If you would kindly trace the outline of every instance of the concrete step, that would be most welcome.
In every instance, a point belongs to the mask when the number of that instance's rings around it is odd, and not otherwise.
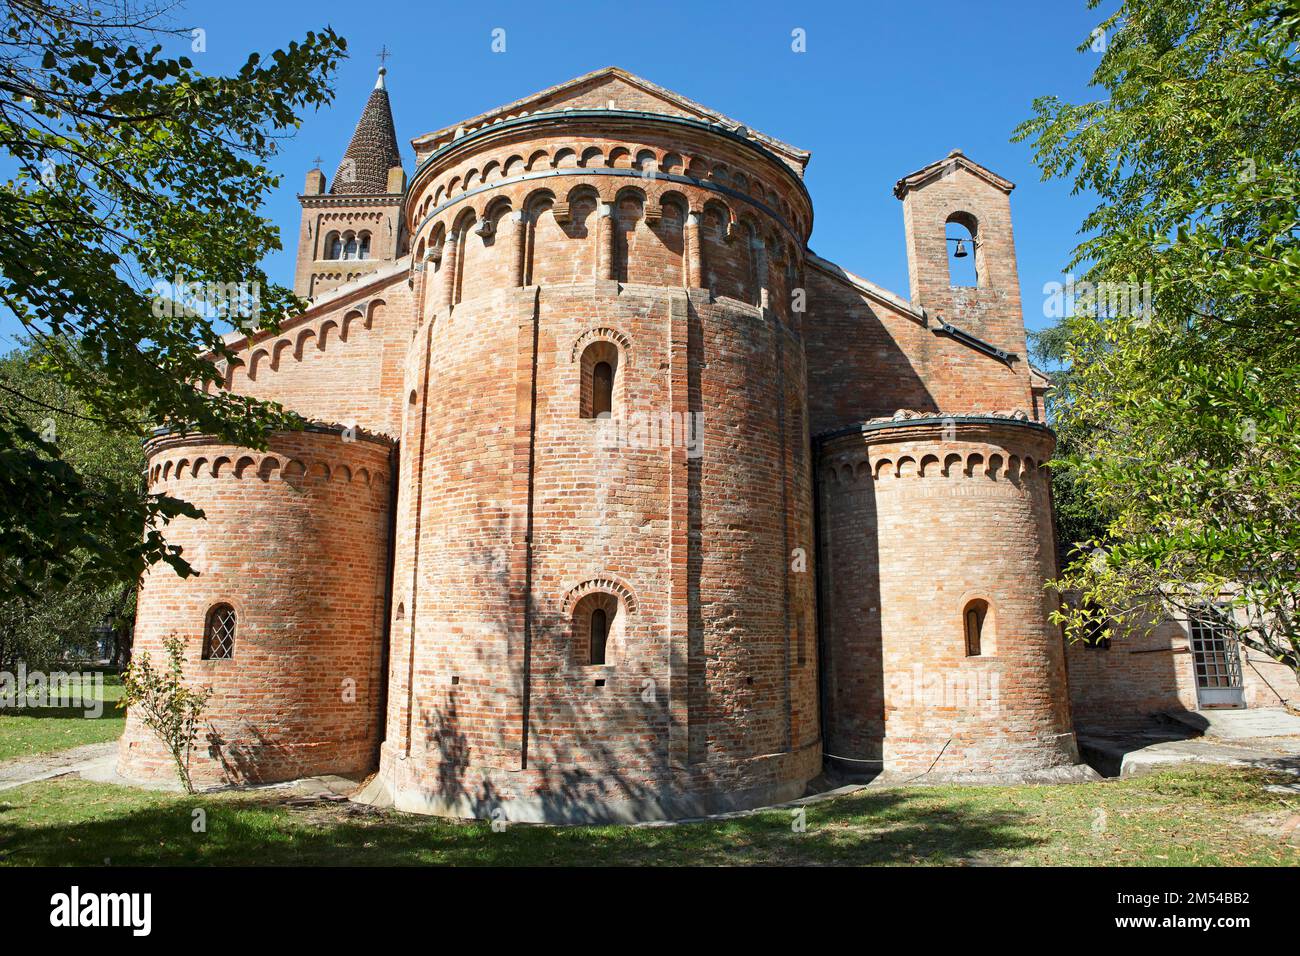
[[[1201,732],[1206,738],[1227,740],[1293,736],[1300,737],[1300,718],[1279,708],[1239,709],[1205,710],[1192,712],[1180,711],[1168,712],[1165,716],[1184,725]]]

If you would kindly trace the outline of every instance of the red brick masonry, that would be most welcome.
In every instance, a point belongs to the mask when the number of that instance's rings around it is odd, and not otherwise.
[[[136,648],[151,650],[170,632],[187,638],[195,680],[213,686],[212,735],[195,762],[201,780],[252,780],[374,768],[399,808],[518,819],[581,820],[671,816],[795,797],[822,768],[822,750],[899,769],[1036,770],[1076,761],[1061,648],[1041,582],[1052,573],[1047,429],[1023,419],[1037,407],[1025,354],[1006,181],[957,153],[900,181],[914,289],[905,300],[816,257],[806,248],[814,212],[801,176],[809,155],[621,71],[610,68],[414,141],[418,164],[408,187],[395,167],[384,195],[329,194],[318,170],[307,181],[297,280],[313,307],[276,333],[238,340],[227,388],[277,400],[317,420],[361,426],[389,440],[327,432],[279,436],[266,456],[170,436],[150,445],[151,486],[194,500],[208,519],[169,529],[204,573],[185,580],[155,569],[142,588]],[[240,624],[232,661],[199,662],[205,613],[217,601],[235,606]],[[974,235],[979,287],[950,289],[944,229],[957,220]],[[373,260],[324,260],[323,230],[371,230]],[[167,771],[134,719],[123,742],[121,770],[135,776]],[[981,654],[967,657],[963,613],[972,599],[988,602]],[[611,419],[590,418],[600,364],[614,375]],[[604,661],[590,660],[594,610],[609,622]],[[903,408],[928,418],[864,425]]]

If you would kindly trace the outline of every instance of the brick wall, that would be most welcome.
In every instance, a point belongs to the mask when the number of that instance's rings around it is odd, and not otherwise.
[[[1165,712],[1198,710],[1194,661],[1185,621],[1167,617],[1150,626],[1116,636],[1107,648],[1070,642],[1067,649],[1071,704],[1080,729],[1100,729],[1142,724]],[[1295,706],[1300,697],[1293,672],[1259,653],[1241,647],[1242,683],[1246,707],[1282,707],[1286,701]]]
[[[333,771],[354,765],[381,736],[380,778],[403,808],[483,815],[501,807],[510,819],[618,819],[699,812],[796,797],[821,768],[812,435],[906,409],[953,414],[1032,410],[1005,187],[966,168],[910,182],[902,194],[916,302],[905,301],[808,254],[812,207],[800,177],[808,155],[764,137],[665,119],[538,112],[523,123],[489,122],[416,140],[420,165],[400,208],[371,197],[320,197],[324,182],[308,180],[298,282],[319,296],[307,314],[238,348],[228,387],[278,401],[316,420],[357,424],[398,441],[386,726],[336,725]],[[1048,433],[1008,420],[960,427],[951,441],[925,422],[825,443],[819,487],[828,749],[920,770],[941,753],[947,770],[1034,769],[1074,760],[1060,643],[1045,625],[1051,517],[1040,463],[1051,452]],[[340,486],[211,478],[180,479],[212,518],[192,542],[220,542],[247,577],[250,654],[265,628],[282,640],[351,620],[325,671],[356,670],[383,630],[370,618],[384,575],[383,499],[357,498]],[[222,721],[247,716],[269,742],[265,753],[238,737],[262,774],[287,772],[279,751],[331,753],[310,729],[314,713],[336,720],[335,704],[312,685],[270,679],[306,666],[301,655],[271,641],[265,654],[224,670]],[[187,584],[150,578],[141,596],[141,647],[156,643],[174,618],[188,628],[225,579],[206,575]],[[716,114],[664,102],[651,87],[598,78],[528,108],[642,109],[716,123]],[[386,235],[395,243],[354,275],[324,276],[317,246],[328,227],[371,222]],[[988,288],[948,293],[942,229],[953,210],[976,216]],[[902,683],[919,666],[942,679],[980,675],[993,716],[978,720],[958,708],[917,704]],[[989,654],[964,659],[960,603],[979,593],[992,603]],[[341,610],[316,596],[351,561],[371,598]],[[616,368],[612,419],[590,418],[595,361]],[[936,313],[1018,356],[1006,363],[937,331]],[[599,606],[610,624],[605,663],[590,661],[591,612]],[[122,764],[135,771],[158,765],[133,726]],[[961,459],[956,473],[938,478],[926,456]],[[271,704],[299,722],[260,726]]]
[[[145,576],[139,596],[133,655],[149,653],[156,664],[164,662],[162,639],[173,635],[183,638],[188,682],[213,691],[191,767],[200,783],[272,781],[319,773],[347,773],[372,767],[379,742],[383,704],[382,669],[390,482],[389,443],[369,438],[346,442],[339,433],[278,434],[264,453],[217,444],[201,437],[155,439],[148,448],[150,491],[184,497],[205,511],[203,521],[179,520],[168,527],[168,537],[200,573],[182,579],[165,566],[156,566]],[[168,755],[132,709],[119,749],[119,771],[131,778],[170,777],[174,772]],[[202,660],[205,621],[215,604],[231,604],[238,618],[232,659]]]
[[[407,352],[389,722],[380,768],[400,807],[481,814],[504,806],[511,818],[607,819],[731,806],[796,794],[820,768],[805,360],[785,292],[790,258],[782,222],[732,196],[646,177],[630,165],[656,134],[638,131],[624,140],[593,138],[565,153],[550,141],[487,143],[481,152],[420,174],[412,201],[423,323]],[[595,346],[618,367],[612,419],[583,418],[583,356]],[[752,194],[802,201],[788,174],[752,156],[742,176]],[[717,165],[705,137],[654,151],[654,166]],[[588,663],[589,612],[597,603],[613,616],[605,664]],[[513,154],[562,173],[537,182],[509,182]],[[683,429],[697,423],[702,441],[697,455]],[[798,572],[790,569],[796,548],[805,553]]]
[[[415,307],[408,270],[388,264],[386,274],[351,290],[344,290],[283,325],[278,333],[261,335],[235,344],[239,360],[228,370],[228,388],[233,392],[277,402],[312,420],[355,426],[395,436],[401,419],[404,363],[415,320]]]
[[[1053,600],[1042,586],[1055,570],[1047,479],[1042,463],[1051,455],[1053,439],[1046,429],[1017,421],[973,422],[933,419],[887,422],[824,441],[819,460],[822,545],[821,568],[827,750],[852,766],[880,760],[887,771],[961,773],[1031,771],[1077,762],[1059,631],[1047,622]],[[978,600],[988,604],[978,655],[968,654],[964,614]]]
[[[901,409],[944,414],[983,414],[991,412],[1033,411],[1024,353],[1011,366],[935,330],[936,324],[909,310],[876,297],[850,281],[820,267],[810,266],[806,271],[810,305],[806,321],[809,369],[809,404],[814,435],[878,417],[888,416]]]

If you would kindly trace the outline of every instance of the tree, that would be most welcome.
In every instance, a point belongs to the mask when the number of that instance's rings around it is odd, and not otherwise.
[[[135,708],[142,722],[154,732],[173,758],[179,779],[187,793],[194,793],[189,767],[189,760],[211,689],[196,691],[189,688],[183,683],[183,641],[174,634],[162,641],[168,662],[165,670],[155,669],[146,650],[122,674],[123,695],[118,705],[125,708]]]
[[[42,373],[39,349],[25,348],[0,358],[0,409],[56,447],[61,458],[79,471],[91,489],[106,489],[108,495],[138,493],[145,459],[138,438],[106,427],[93,417],[84,399],[59,378]],[[128,575],[103,583],[93,583],[76,571],[90,559],[84,551],[78,551],[66,562],[71,578],[62,583],[47,579],[34,585],[34,593],[19,593],[0,598],[0,670],[12,670],[20,659],[30,667],[48,669],[66,657],[92,658],[93,629],[110,619],[119,635],[129,633],[134,614],[137,579]],[[0,563],[0,573],[12,578],[21,574],[15,559],[9,558]]]
[[[158,423],[214,435],[236,444],[263,448],[269,431],[301,424],[278,406],[211,388],[232,356],[221,331],[269,328],[304,305],[288,289],[269,283],[258,262],[279,244],[278,230],[258,213],[261,202],[279,180],[267,167],[283,135],[297,127],[299,111],[331,101],[328,80],[346,46],[329,28],[263,58],[254,53],[233,76],[204,76],[187,56],[167,55],[163,44],[201,46],[191,31],[171,29],[157,10],[110,2],[101,10],[69,0],[8,0],[0,27],[0,144],[17,173],[0,185],[0,304],[12,312],[38,347],[38,372],[74,389],[84,403],[78,414],[136,440]],[[0,597],[78,581],[95,586],[137,577],[148,564],[161,560],[185,574],[189,565],[161,533],[169,520],[200,513],[182,501],[145,492],[137,483],[98,480],[8,405],[0,406],[0,560],[8,569],[0,580]],[[42,400],[18,386],[0,383],[0,390],[39,409]]]
[[[1072,430],[1058,433],[1056,466],[1051,471],[1053,510],[1060,568],[1068,567],[1081,549],[1104,534],[1107,524],[1105,517],[1080,486],[1076,474],[1069,466],[1070,459],[1078,450],[1078,439]],[[1068,362],[1068,345],[1067,330],[1064,325],[1056,325],[1029,334],[1030,355],[1051,374],[1052,383],[1045,400],[1046,417],[1049,424],[1057,426],[1057,408],[1069,403],[1071,374]]]
[[[1066,440],[1062,464],[1107,523],[1056,584],[1083,597],[1060,615],[1070,637],[1144,623],[1155,609],[1172,607],[1194,615],[1207,603],[1225,601],[1236,608],[1243,641],[1300,673],[1300,573],[1300,335],[1300,63],[1300,0],[1126,0],[1080,50],[1104,49],[1092,80],[1105,96],[1080,105],[1042,97],[1016,138],[1032,139],[1044,177],[1067,178],[1099,198],[1070,267],[1083,269],[1080,300],[1064,324],[1070,370],[1068,394],[1055,408],[1056,425]]]

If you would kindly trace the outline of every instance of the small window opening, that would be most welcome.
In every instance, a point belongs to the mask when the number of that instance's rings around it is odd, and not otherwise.
[[[236,617],[234,609],[229,604],[219,604],[212,607],[208,613],[205,626],[202,660],[224,660],[233,658],[236,625]]]
[[[605,665],[608,623],[607,612],[602,608],[596,608],[591,614],[590,637],[590,665]]]
[[[593,417],[607,417],[612,415],[614,374],[613,369],[610,363],[601,361],[593,367]]]
[[[985,620],[987,616],[988,605],[986,601],[979,600],[969,603],[964,614],[966,655],[972,657],[982,655],[983,651]]]
[[[583,352],[580,369],[579,417],[584,418],[612,418],[615,412],[616,394],[619,387],[620,357],[617,346],[608,341],[600,340],[589,343]]]
[[[1085,602],[1084,609],[1089,613],[1090,617],[1084,629],[1082,639],[1086,647],[1093,649],[1109,650],[1111,645],[1110,633],[1113,625],[1108,618],[1098,613],[1094,605],[1090,602]]]

